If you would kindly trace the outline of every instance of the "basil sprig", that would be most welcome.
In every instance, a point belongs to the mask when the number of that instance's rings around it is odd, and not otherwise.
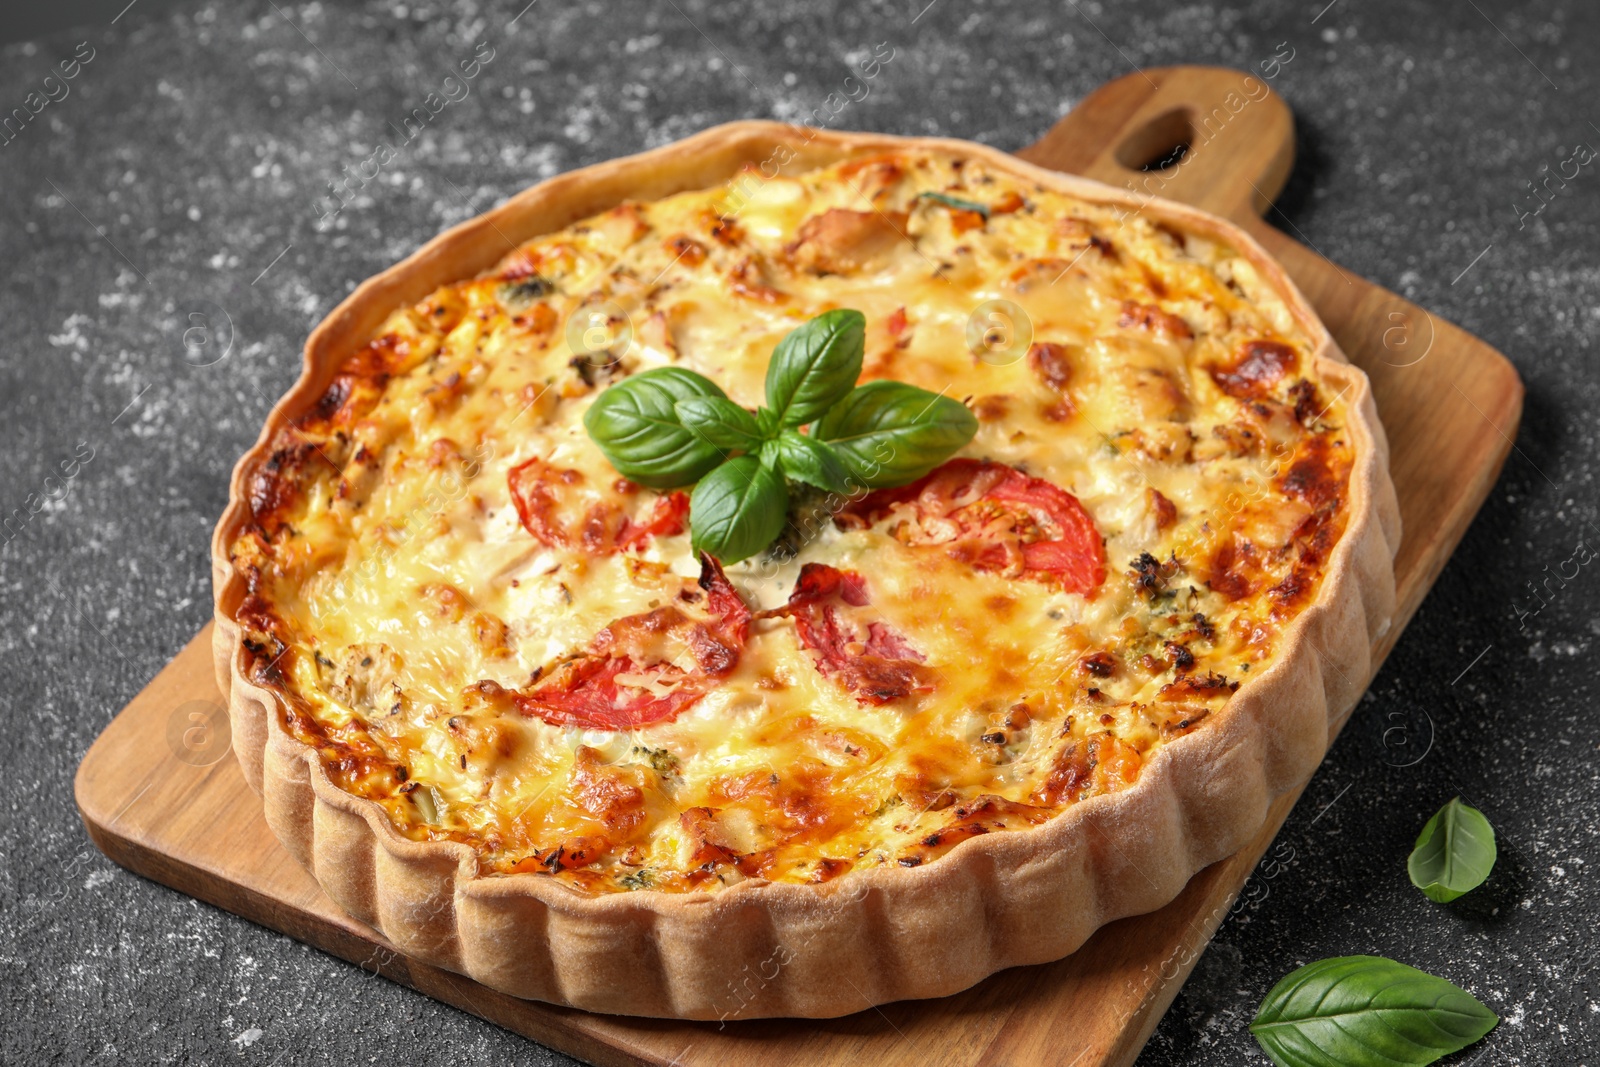
[[[774,349],[766,373],[766,405],[753,413],[732,402],[718,386],[696,372],[676,367],[651,370],[626,378],[605,390],[585,414],[584,425],[591,438],[621,474],[644,485],[665,489],[697,483],[690,498],[691,546],[732,564],[764,550],[783,531],[792,481],[838,494],[902,485],[922,477],[965,445],[977,431],[977,420],[961,402],[902,382],[876,381],[857,387],[864,359],[866,318],[858,310],[840,309],[817,316],[787,334]]]
[[[1487,878],[1497,858],[1496,838],[1492,827],[1481,812],[1463,803],[1459,797],[1451,800],[1425,824],[1408,859],[1408,871],[1411,881],[1429,898],[1440,903],[1448,903],[1482,884]]]
[[[1249,1029],[1277,1067],[1393,1067],[1430,1064],[1479,1040],[1497,1024],[1499,1018],[1480,1001],[1448,981],[1388,959],[1367,955],[1324,959],[1291,972],[1268,993]]]

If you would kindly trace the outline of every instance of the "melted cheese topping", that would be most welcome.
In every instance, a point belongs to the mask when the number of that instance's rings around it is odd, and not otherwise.
[[[340,786],[383,805],[401,834],[473,844],[486,872],[539,871],[586,889],[713,890],[746,877],[820,882],[859,866],[926,863],[973,834],[1033,826],[1085,796],[1127,787],[1159,744],[1198,728],[1274,656],[1282,628],[1309,603],[1343,523],[1351,455],[1342,403],[1314,377],[1310,341],[1246,258],[1200,234],[1043,188],[961,156],[921,152],[863,159],[791,178],[746,171],[726,187],[621,207],[520,247],[491,275],[443,287],[417,306],[396,311],[369,347],[352,354],[316,408],[283,431],[248,483],[254,521],[232,552],[252,591],[238,611],[256,679],[284,696],[286,729],[317,748]],[[861,309],[868,322],[865,378],[893,377],[965,400],[981,427],[961,455],[1007,463],[1076,495],[1105,541],[1105,584],[1086,597],[1026,575],[978,570],[939,545],[904,545],[888,523],[846,530],[813,498],[775,550],[727,570],[752,610],[783,605],[804,562],[824,563],[865,576],[872,614],[921,652],[931,686],[880,705],[866,704],[818,667],[788,617],[757,619],[734,670],[673,720],[621,732],[549,725],[509,700],[615,620],[675,602],[700,571],[683,532],[614,553],[539,541],[518,521],[507,473],[534,458],[559,471],[562,514],[647,520],[659,494],[623,483],[583,432],[582,414],[607,383],[648,368],[678,364],[709,376],[745,407],[759,405],[770,350],[795,325],[836,306]],[[621,680],[649,690],[660,676],[641,673]]]

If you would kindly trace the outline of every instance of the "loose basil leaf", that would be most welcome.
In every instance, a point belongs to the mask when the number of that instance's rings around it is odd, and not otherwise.
[[[858,387],[837,404],[813,427],[813,436],[831,445],[854,482],[875,489],[903,485],[919,478],[949,458],[972,438],[979,426],[973,414],[960,402],[899,381],[877,380]]]
[[[776,416],[779,427],[790,428],[810,424],[850,391],[860,374],[864,358],[865,315],[853,309],[839,309],[819,315],[787,334],[776,346],[768,366],[765,385],[767,403]]]
[[[918,195],[918,199],[930,199],[955,209],[971,211],[978,213],[986,220],[990,217],[990,210],[987,205],[937,192],[925,192]]]
[[[1388,959],[1368,955],[1325,959],[1294,971],[1269,991],[1249,1029],[1277,1067],[1348,1067],[1425,1065],[1478,1041],[1495,1026],[1499,1018],[1476,998],[1445,980]]]
[[[782,470],[790,479],[834,493],[847,492],[848,472],[832,448],[827,444],[794,430],[786,430],[764,447],[771,451]]]
[[[736,563],[766,548],[783,529],[788,503],[787,489],[782,475],[761,463],[756,457],[747,455],[728,460],[700,480],[692,492],[690,514],[691,543],[694,550],[707,552],[726,564]]]
[[[497,290],[497,295],[501,303],[509,307],[519,309],[528,307],[532,302],[555,292],[556,287],[548,280],[537,275],[530,275],[515,281],[502,283]]]
[[[682,426],[675,409],[676,401],[697,397],[726,398],[722,390],[705,377],[683,368],[663,367],[633,375],[604,390],[585,413],[584,424],[588,433],[620,474],[651,488],[670,488],[694,482],[722,461],[725,456],[704,438]]]
[[[690,397],[675,403],[675,410],[679,420],[683,425],[722,452],[752,452],[760,448],[763,439],[755,417],[749,412],[725,397]]]
[[[1497,857],[1496,838],[1492,827],[1481,812],[1462,803],[1459,797],[1451,800],[1427,822],[1417,840],[1407,865],[1411,881],[1429,898],[1440,903],[1448,903],[1482,884],[1491,872]]]

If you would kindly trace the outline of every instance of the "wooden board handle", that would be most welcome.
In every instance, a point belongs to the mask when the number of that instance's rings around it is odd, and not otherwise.
[[[1182,202],[1245,223],[1254,222],[1284,187],[1294,159],[1294,129],[1291,109],[1260,75],[1219,67],[1175,66],[1138,71],[1105,84],[1087,97],[1034,144],[1015,154],[1031,163]],[[1158,165],[1171,159],[1182,145],[1181,157],[1165,166]]]

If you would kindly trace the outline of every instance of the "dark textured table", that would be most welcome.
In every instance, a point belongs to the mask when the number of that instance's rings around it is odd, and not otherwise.
[[[1095,85],[1138,66],[1191,61],[1250,68],[1288,47],[1294,55],[1274,81],[1300,120],[1300,159],[1276,220],[1338,262],[1477,332],[1515,361],[1529,386],[1524,426],[1500,484],[1177,1001],[1139,1062],[1144,1065],[1266,1063],[1245,1029],[1263,993],[1288,969],[1328,954],[1383,953],[1449,977],[1476,993],[1505,1019],[1486,1042],[1453,1063],[1600,1065],[1595,653],[1600,647],[1595,478],[1600,372],[1590,342],[1600,318],[1600,163],[1587,146],[1600,142],[1600,11],[1591,4],[1478,0],[1248,4],[912,2],[744,12],[731,3],[521,4],[180,3],[146,11],[107,0],[100,23],[0,49],[0,113],[36,106],[39,114],[0,135],[0,327],[9,338],[0,367],[0,675],[7,739],[0,747],[0,1056],[13,1063],[564,1063],[566,1058],[115,867],[90,846],[72,806],[73,769],[101,727],[209,617],[208,539],[232,464],[297,371],[303,336],[350,288],[439,232],[539,179],[740,117],[803,120],[838,88],[852,61],[883,41],[895,56],[837,126],[966,137],[1009,149],[1024,146]],[[1458,793],[1488,813],[1502,853],[1490,883],[1451,907],[1433,906],[1408,884],[1403,861],[1424,818]],[[448,103],[375,179],[348,178],[480,41],[494,50],[465,98]],[[337,217],[319,222],[332,181],[355,195]]]

